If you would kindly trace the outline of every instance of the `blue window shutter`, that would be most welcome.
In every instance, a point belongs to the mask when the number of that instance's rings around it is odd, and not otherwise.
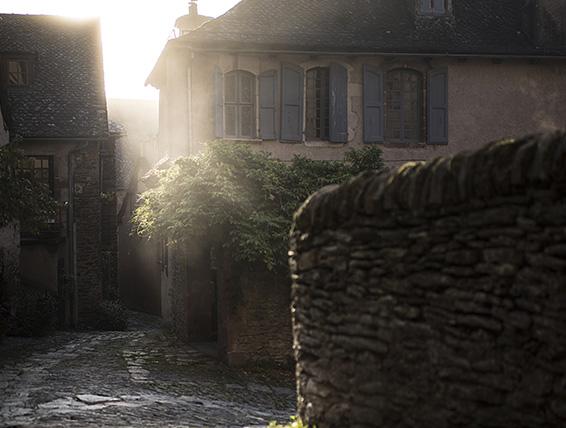
[[[259,100],[260,138],[266,140],[273,140],[277,138],[276,133],[276,105],[277,71],[269,71],[260,75],[259,80]]]
[[[364,129],[364,142],[369,143],[383,142],[384,138],[384,101],[383,72],[375,69],[370,66],[364,65],[363,92],[363,103],[364,109],[363,113]]]
[[[348,103],[348,72],[346,68],[339,64],[331,64],[330,69],[330,80],[329,84],[330,88],[330,125],[329,130],[331,142],[346,143],[348,139],[348,111],[347,107]]]
[[[448,75],[446,70],[434,70],[429,72],[428,87],[428,144],[448,144]]]
[[[214,97],[215,119],[215,138],[224,138],[223,113],[223,76],[221,70],[217,67],[215,67],[214,74]]]
[[[303,125],[303,99],[304,83],[303,72],[300,68],[290,65],[283,65],[282,70],[282,103],[281,126],[281,140],[286,141],[302,141]]]

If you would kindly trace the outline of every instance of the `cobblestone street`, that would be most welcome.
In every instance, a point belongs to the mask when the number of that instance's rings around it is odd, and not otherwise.
[[[229,368],[189,345],[180,344],[160,328],[157,321],[137,314],[129,332],[65,332],[41,339],[6,338],[0,345],[0,426],[82,427],[87,426],[175,426],[208,427],[264,426],[271,420],[286,421],[295,411],[295,392],[291,373],[264,371],[249,372]]]

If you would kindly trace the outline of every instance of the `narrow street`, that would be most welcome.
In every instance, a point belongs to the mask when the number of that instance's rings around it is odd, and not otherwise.
[[[208,427],[265,426],[271,420],[286,421],[295,411],[295,392],[291,373],[255,370],[251,372],[229,368],[191,346],[179,343],[168,333],[161,328],[157,319],[133,313],[130,331],[123,332],[62,332],[50,337],[38,339],[6,338],[0,345],[0,426],[82,427],[87,426],[175,426]]]

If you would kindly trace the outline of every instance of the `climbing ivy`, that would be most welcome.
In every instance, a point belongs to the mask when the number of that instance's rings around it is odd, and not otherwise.
[[[215,244],[230,248],[236,260],[261,261],[270,269],[285,265],[288,237],[293,214],[304,200],[316,190],[326,185],[340,183],[367,169],[379,170],[383,168],[380,150],[374,146],[348,151],[344,161],[317,161],[298,156],[288,163],[275,159],[268,153],[256,150],[245,144],[218,140],[208,144],[203,152],[196,156],[180,158],[168,169],[159,174],[159,182],[154,188],[144,193],[133,218],[135,230],[142,236],[166,238],[169,242],[181,242],[196,237],[207,236]]]
[[[55,202],[51,197],[47,188],[42,184],[37,182],[21,168],[25,158],[22,152],[10,145],[0,147],[0,228],[15,220],[19,220],[27,230],[32,230],[49,218],[53,216],[55,208]]]

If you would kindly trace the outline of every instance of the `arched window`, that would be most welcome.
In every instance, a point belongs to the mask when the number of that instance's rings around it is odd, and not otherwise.
[[[239,138],[255,138],[256,134],[256,112],[255,105],[256,77],[251,73],[241,70],[237,70],[226,74],[224,80],[224,123],[225,127],[224,132],[226,137]]]
[[[385,136],[388,141],[394,141],[406,143],[416,143],[421,140],[422,130],[423,104],[422,87],[423,89],[423,79],[422,74],[414,70],[406,69],[396,69],[390,71],[386,74],[385,85]]]

